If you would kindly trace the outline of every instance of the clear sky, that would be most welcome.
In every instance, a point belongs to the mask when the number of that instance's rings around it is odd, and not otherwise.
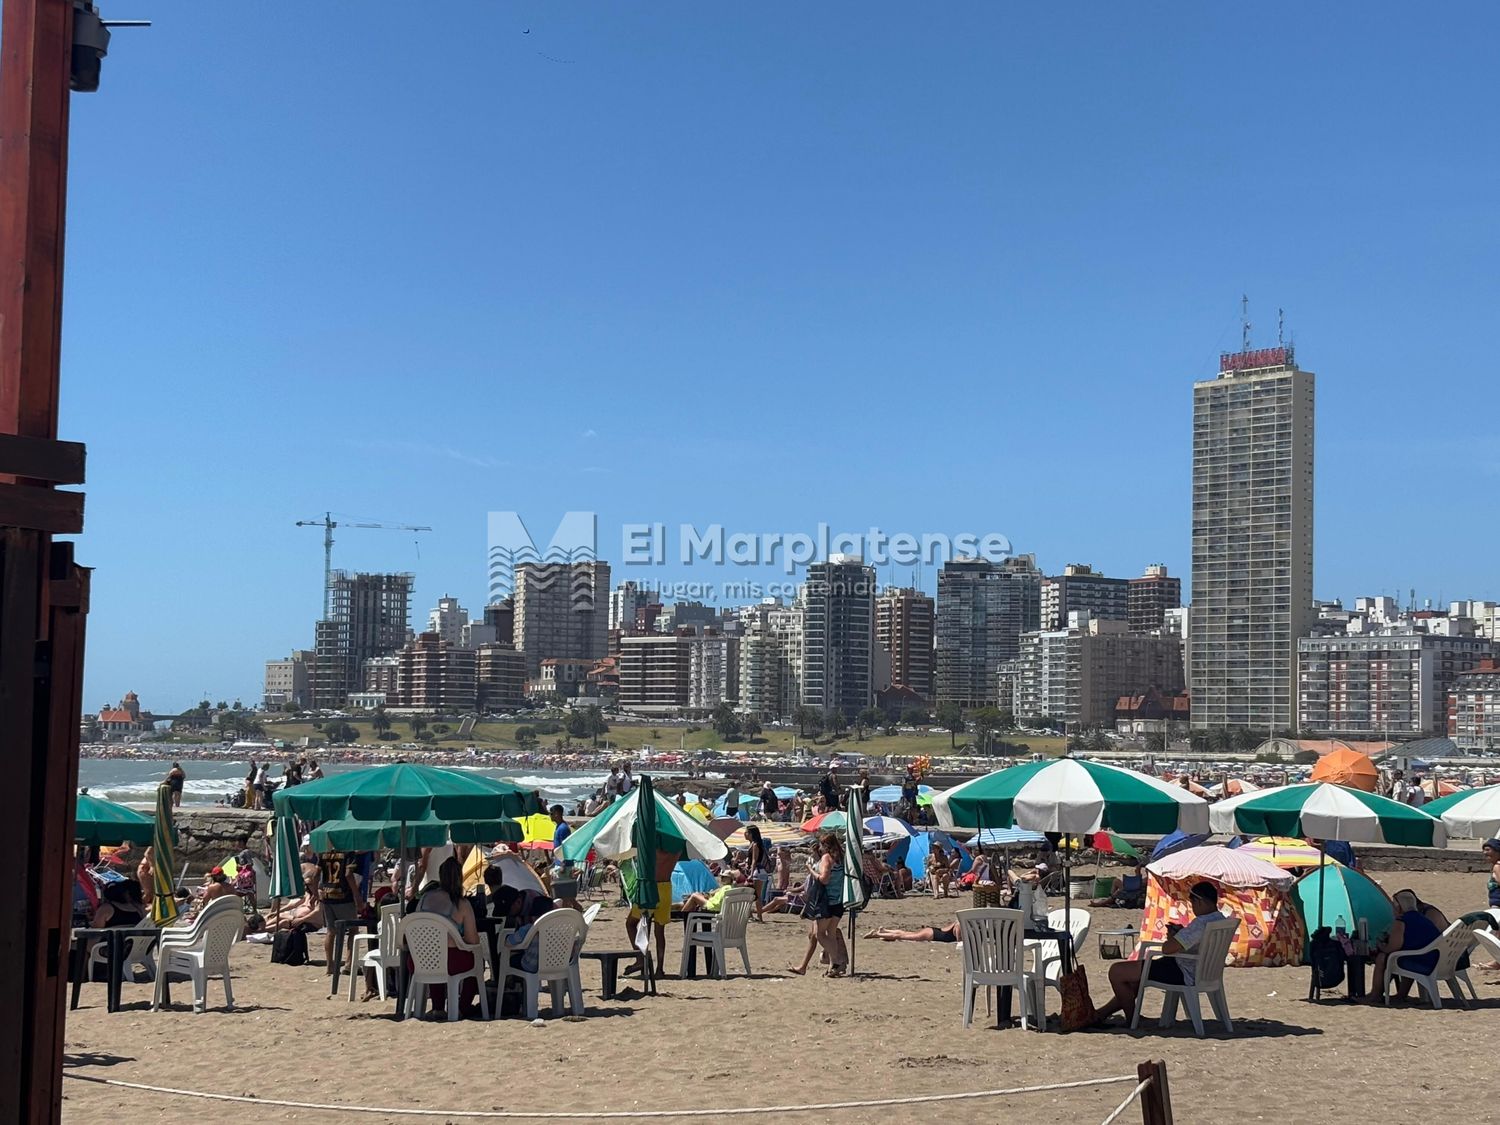
[[[597,511],[607,558],[622,521],[718,523],[755,532],[835,528],[1002,533],[1051,573],[1074,560],[1127,576],[1156,561],[1187,570],[1191,385],[1239,343],[1240,294],[1249,293],[1256,345],[1273,344],[1279,306],[1318,385],[1317,595],[1417,590],[1419,598],[1500,597],[1495,569],[1497,213],[1500,186],[1494,60],[1500,9],[1488,2],[1450,5],[875,3],[202,3],[105,0],[106,16],[153,18],[152,30],[118,30],[99,94],[74,97],[62,436],[89,443],[88,519],[79,559],[96,567],[85,701],[92,709],[132,688],[160,712],[209,696],[259,698],[263,660],[310,644],[321,595],[321,533],[292,525],[321,513],[434,526],[430,535],[352,530],[336,539],[337,566],[416,571],[415,624],[445,591],[477,610],[484,600],[486,512],[517,509],[543,540],[565,509]]]

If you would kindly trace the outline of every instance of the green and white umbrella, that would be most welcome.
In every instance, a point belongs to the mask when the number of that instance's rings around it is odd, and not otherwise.
[[[109,846],[127,843],[151,845],[154,837],[156,821],[149,815],[111,801],[89,795],[85,789],[76,796],[75,843],[86,846]]]
[[[847,813],[843,830],[844,859],[843,894],[842,902],[849,921],[848,947],[849,951],[849,976],[853,977],[855,970],[855,955],[857,915],[867,904],[868,899],[863,878],[863,828],[866,810],[866,790],[861,786],[851,786],[845,790],[845,807]]]
[[[1452,837],[1486,839],[1500,835],[1500,784],[1486,787],[1461,791],[1422,806],[1422,811],[1441,819]]]
[[[1022,764],[971,780],[934,796],[933,805],[940,826],[946,829],[979,829],[1016,826],[1027,830],[1075,835],[1107,829],[1120,833],[1208,832],[1208,802],[1181,787],[1120,767],[1066,757]]]
[[[282,813],[273,818],[272,825],[272,867],[268,893],[272,899],[297,898],[307,893],[301,870],[301,858],[295,818]]]
[[[583,863],[592,849],[604,858],[620,858],[633,855],[636,847],[634,837],[642,796],[642,787],[638,786],[584,826],[569,835],[557,853],[563,860]],[[682,852],[685,858],[697,859],[705,862],[723,859],[728,853],[728,847],[700,822],[652,789],[652,795],[655,811],[657,843],[662,849]]]
[[[344,819],[326,822],[310,832],[310,844],[315,852],[322,853],[329,851],[363,852],[386,848],[438,847],[448,844],[494,844],[498,842],[519,843],[523,840],[522,826],[515,820],[503,817],[489,820],[449,820],[430,815],[424,818],[409,821]]]
[[[1448,833],[1442,821],[1424,811],[1372,793],[1330,783],[1310,783],[1292,785],[1250,793],[1211,806],[1210,818],[1214,831],[1409,846],[1445,847]]]

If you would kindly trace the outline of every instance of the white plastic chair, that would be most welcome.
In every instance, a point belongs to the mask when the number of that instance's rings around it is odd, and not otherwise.
[[[1025,949],[1032,957],[1031,973],[1033,982],[1033,1014],[1039,1024],[1044,1024],[1046,1017],[1046,988],[1051,987],[1060,991],[1062,957],[1058,941],[1026,941]],[[1066,916],[1075,965],[1091,926],[1091,916],[1088,911],[1074,908]],[[1048,929],[1058,930],[1065,924],[1065,912],[1059,908],[1048,914]]]
[[[558,908],[543,915],[533,924],[522,943],[502,947],[502,967],[499,975],[501,996],[510,977],[521,980],[525,989],[526,1017],[531,1020],[538,1018],[538,997],[541,986],[546,983],[551,989],[553,1015],[561,1015],[562,989],[566,983],[571,1014],[582,1017],[585,1013],[579,967],[579,953],[587,934],[587,926],[582,915],[570,908]],[[537,970],[529,972],[512,963],[512,956],[521,954],[535,946],[537,953]]]
[[[355,967],[349,974],[348,1001],[354,1001],[357,981],[362,977],[364,970],[374,970],[378,996],[383,1002],[387,997],[387,975],[397,970],[400,953],[399,934],[401,903],[386,903],[380,907],[377,934],[360,933],[353,936],[352,962]]]
[[[445,984],[447,991],[446,1014],[449,1022],[458,1020],[460,991],[463,980],[473,978],[477,982],[481,1013],[486,1021],[491,1017],[484,977],[486,961],[484,940],[473,946],[465,943],[459,930],[449,919],[434,913],[419,911],[407,915],[398,925],[400,941],[412,959],[413,969],[408,979],[405,1011],[406,1017],[415,1017],[426,1000],[428,986]],[[449,945],[473,955],[473,966],[468,970],[450,976],[448,968]]]
[[[686,978],[690,952],[695,947],[703,947],[712,953],[717,979],[725,979],[727,975],[726,953],[730,949],[738,950],[742,958],[747,977],[751,973],[747,937],[748,925],[754,902],[754,891],[749,888],[736,888],[727,892],[722,901],[719,913],[695,912],[687,917],[681,961],[680,975]]]
[[[138,935],[127,938],[121,970],[121,979],[128,982],[134,979],[134,969],[138,966],[145,970],[147,982],[154,981],[156,974],[156,960],[153,951],[159,935]],[[100,940],[91,949],[87,964],[84,980],[95,980],[94,971],[96,967],[107,970],[109,958],[109,944],[107,940]]]
[[[180,930],[164,929],[161,934],[157,963],[156,988],[152,1006],[154,1010],[161,1008],[167,989],[169,973],[183,974],[191,979],[194,991],[194,1011],[199,1014],[206,1010],[206,988],[208,980],[217,977],[223,980],[226,1008],[234,1008],[229,965],[229,951],[244,934],[244,918],[240,896],[230,895],[213,900],[205,907],[191,925]]]
[[[603,908],[603,903],[594,903],[585,910],[582,915],[582,919],[584,923],[585,933],[587,933]]]
[[[1228,1010],[1223,981],[1230,946],[1240,924],[1238,917],[1226,917],[1207,926],[1193,952],[1172,955],[1179,961],[1192,960],[1197,964],[1194,984],[1175,985],[1149,979],[1150,964],[1161,957],[1161,942],[1147,942],[1140,945],[1143,976],[1130,1026],[1133,1030],[1139,1025],[1146,993],[1151,988],[1165,993],[1159,1026],[1166,1029],[1174,1023],[1179,999],[1186,1007],[1196,1035],[1202,1039],[1205,1033],[1199,998],[1207,995],[1216,1018],[1228,1034],[1233,1034],[1233,1026]]]
[[[1428,997],[1434,1009],[1440,1009],[1442,1004],[1438,991],[1438,983],[1446,983],[1456,1000],[1463,1006],[1469,1006],[1458,985],[1459,971],[1456,967],[1458,960],[1473,942],[1473,931],[1461,921],[1455,921],[1433,942],[1421,949],[1396,951],[1388,955],[1382,987],[1384,1002],[1389,1005],[1392,984],[1402,977],[1415,981]],[[1405,967],[1404,963],[1434,952],[1438,953],[1438,959],[1431,972],[1423,974],[1414,968]],[[1472,993],[1472,982],[1468,982]]]
[[[963,1021],[965,1029],[971,1026],[976,992],[980,988],[1011,987],[1019,997],[1022,1030],[1028,1028],[1031,1009],[1031,995],[1024,963],[1024,921],[1021,911],[1001,908],[975,908],[957,911],[963,955]]]
[[[1482,950],[1496,962],[1500,962],[1500,936],[1493,931],[1475,928],[1471,931],[1471,935],[1478,949]]]

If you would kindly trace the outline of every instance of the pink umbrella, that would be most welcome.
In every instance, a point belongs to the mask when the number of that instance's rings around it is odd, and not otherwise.
[[[1162,877],[1176,879],[1199,878],[1222,881],[1238,887],[1276,886],[1288,889],[1294,881],[1288,872],[1256,857],[1242,854],[1242,849],[1231,849],[1221,846],[1201,846],[1172,853],[1148,865],[1147,871]]]

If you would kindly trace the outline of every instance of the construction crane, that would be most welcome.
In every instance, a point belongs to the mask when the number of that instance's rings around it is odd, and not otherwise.
[[[330,512],[326,512],[323,520],[295,521],[298,527],[307,526],[322,527],[325,533],[324,538],[325,563],[324,572],[324,605],[323,618],[327,621],[331,612],[331,588],[333,532],[336,527],[351,528],[400,530],[419,532],[432,531],[432,527],[417,525],[399,525],[371,522],[334,521]]]

